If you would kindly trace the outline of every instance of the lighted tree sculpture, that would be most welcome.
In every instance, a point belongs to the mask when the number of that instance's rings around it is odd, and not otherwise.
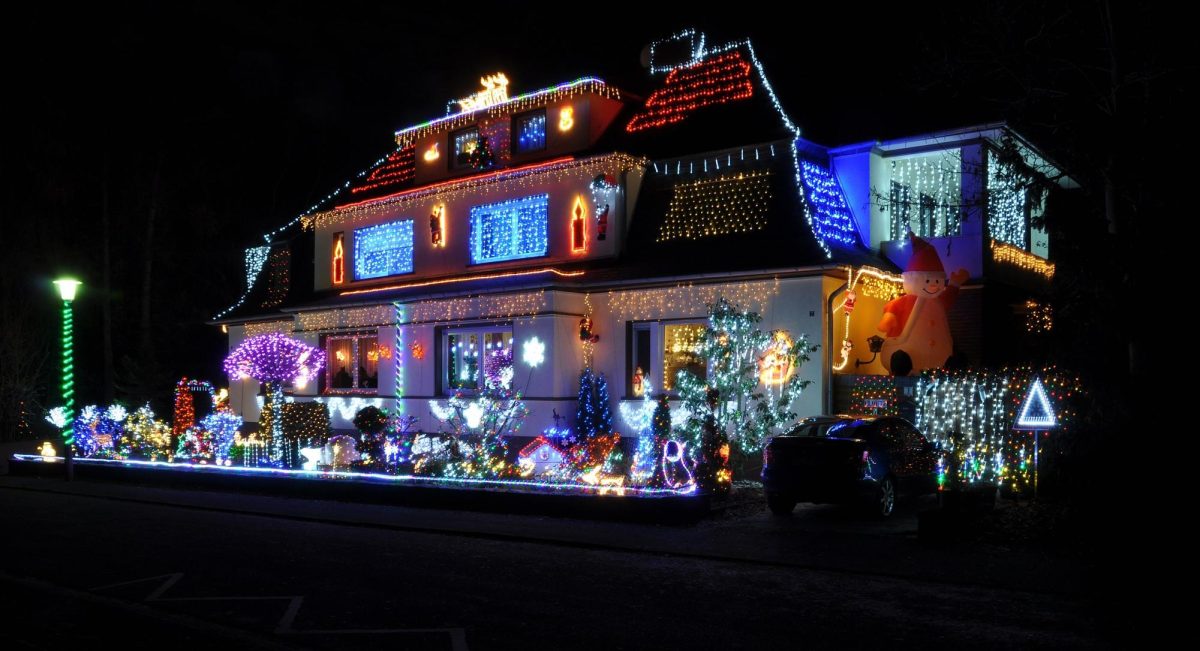
[[[259,423],[265,434],[268,430],[272,443],[273,457],[277,459],[283,442],[282,419],[282,385],[291,381],[298,387],[302,387],[312,380],[324,365],[325,359],[324,352],[303,342],[279,333],[269,333],[245,339],[224,361],[224,369],[234,381],[250,378],[263,384],[266,398],[263,412],[268,423]]]
[[[710,305],[709,319],[697,352],[707,363],[707,378],[701,378],[685,370],[680,372],[678,378],[679,395],[690,415],[683,429],[690,437],[689,450],[704,448],[705,419],[711,415],[715,421],[709,424],[733,442],[741,453],[748,454],[761,450],[764,439],[774,430],[794,421],[797,415],[792,409],[792,402],[809,383],[797,371],[801,363],[809,359],[809,346],[805,336],[797,336],[794,342],[779,334],[760,330],[757,324],[762,320],[759,314],[742,310],[723,298]],[[709,393],[710,389],[717,391],[715,403]]]

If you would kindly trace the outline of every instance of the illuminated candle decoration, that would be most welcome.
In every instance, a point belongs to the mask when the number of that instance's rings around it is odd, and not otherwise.
[[[588,240],[587,227],[587,210],[584,204],[584,199],[580,196],[576,196],[572,211],[572,218],[570,224],[571,246],[571,253],[578,254],[586,253]]]
[[[546,146],[546,115],[544,109],[533,113],[515,118],[517,125],[517,137],[515,149],[517,153],[524,153],[544,150]]]
[[[738,172],[738,173],[679,183],[674,186],[672,198],[658,236],[659,242],[677,239],[694,239],[761,230],[766,227],[770,196],[770,171]]]
[[[402,186],[411,182],[415,174],[415,149],[411,146],[404,146],[390,154],[387,158],[371,170],[361,182],[351,187],[351,194]],[[425,160],[429,160],[427,151]]]
[[[472,263],[477,264],[542,256],[548,252],[548,193],[503,202],[472,207],[470,211],[470,246]]]
[[[433,207],[430,217],[430,235],[431,243],[434,248],[445,248],[446,242],[445,204],[438,204]]]
[[[440,158],[439,143],[434,141],[430,146],[423,154],[423,160],[426,162],[432,162],[436,161]]]
[[[354,230],[354,257],[355,279],[360,280],[410,273],[413,271],[413,220],[402,220]]]
[[[331,274],[332,284],[339,285],[344,282],[345,259],[344,252],[344,233],[338,232],[333,235],[333,249]]]
[[[753,89],[750,73],[751,68],[739,51],[734,50],[688,66],[673,69],[668,75],[663,88],[653,92],[646,101],[643,109],[636,114],[626,126],[628,133],[678,123],[699,108],[746,99],[752,97]]]
[[[572,106],[567,106],[560,109],[559,115],[558,128],[560,132],[568,132],[574,127],[574,110]]]

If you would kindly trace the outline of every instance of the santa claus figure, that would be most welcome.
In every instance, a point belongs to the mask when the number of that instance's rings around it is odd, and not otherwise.
[[[888,302],[878,328],[887,337],[881,351],[883,365],[894,375],[907,375],[913,371],[942,367],[953,354],[953,339],[949,329],[947,315],[957,296],[960,287],[970,276],[964,268],[952,273],[949,279],[936,249],[925,240],[909,233],[912,255],[902,275],[906,294]]]

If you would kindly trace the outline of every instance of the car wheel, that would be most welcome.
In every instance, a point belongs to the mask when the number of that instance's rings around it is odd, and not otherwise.
[[[767,505],[772,514],[779,516],[787,516],[791,514],[796,504],[796,500],[777,493],[767,493]]]
[[[886,477],[879,483],[876,493],[876,514],[880,517],[887,517],[893,514],[895,505],[896,493],[894,480],[890,477]]]

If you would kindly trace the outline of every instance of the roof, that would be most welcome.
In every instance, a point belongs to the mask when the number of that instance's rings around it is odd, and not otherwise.
[[[291,286],[284,300],[270,306],[265,270],[241,302],[222,314],[223,322],[265,318],[303,309],[352,304],[421,300],[447,294],[504,292],[540,288],[581,288],[642,281],[649,282],[712,274],[751,274],[776,270],[821,270],[847,264],[894,268],[862,243],[840,186],[830,171],[827,150],[798,138],[799,131],[783,109],[749,41],[740,41],[706,51],[702,38],[691,46],[687,58],[659,79],[643,101],[591,77],[509,99],[491,107],[451,115],[396,131],[400,148],[361,174],[342,195],[343,206],[398,200],[432,189],[411,187],[414,153],[409,143],[422,134],[453,128],[461,122],[524,108],[564,92],[593,92],[624,100],[624,107],[592,148],[575,153],[575,161],[599,154],[625,154],[649,160],[620,257],[559,264],[541,273],[462,274],[456,278],[397,281],[362,292],[349,288],[313,292],[312,230],[293,237],[290,245],[302,249],[291,256]],[[509,168],[492,171],[499,183],[521,170]]]

